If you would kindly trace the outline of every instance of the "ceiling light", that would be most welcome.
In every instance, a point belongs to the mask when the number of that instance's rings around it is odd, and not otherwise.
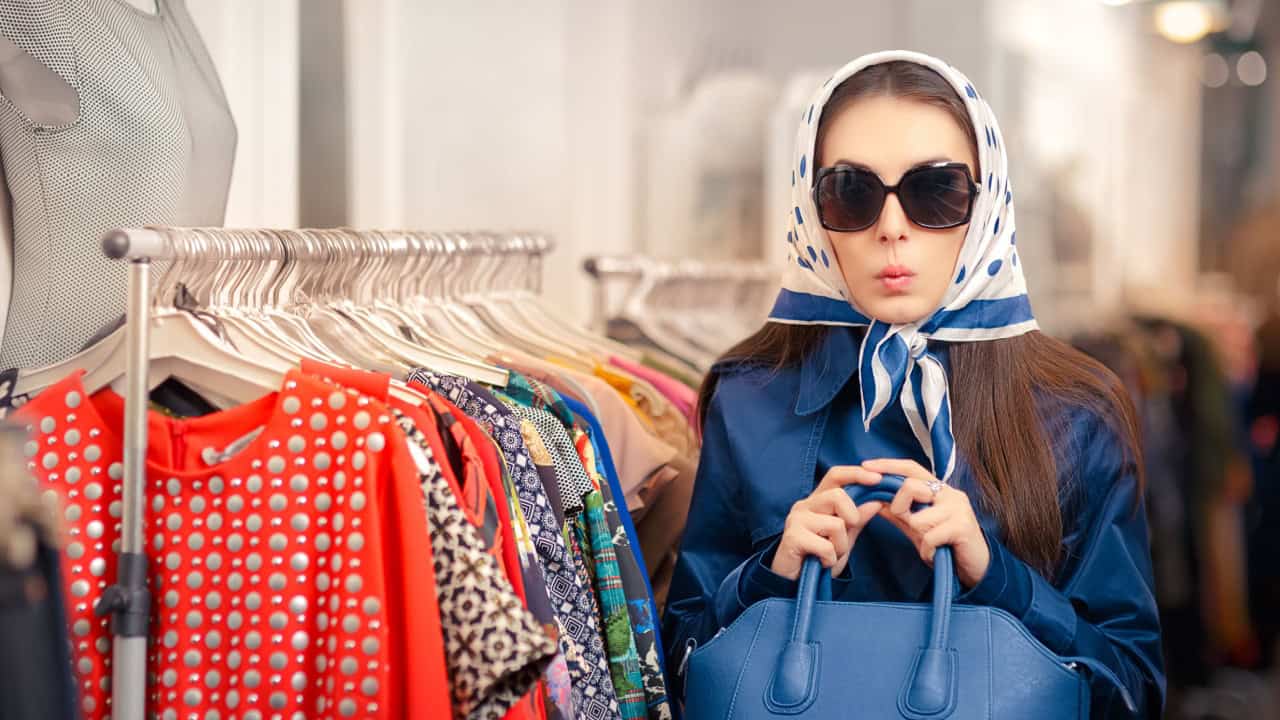
[[[1213,11],[1208,4],[1194,0],[1177,0],[1163,3],[1155,7],[1155,25],[1160,34],[1171,41],[1179,43],[1192,43],[1200,40],[1213,29],[1215,19]]]

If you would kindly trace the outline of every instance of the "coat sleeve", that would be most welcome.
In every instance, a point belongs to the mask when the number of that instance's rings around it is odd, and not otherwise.
[[[1093,698],[1091,716],[1111,718],[1160,718],[1166,690],[1160,627],[1154,587],[1145,507],[1133,463],[1126,461],[1117,436],[1098,418],[1076,422],[1072,446],[1080,472],[1073,473],[1079,485],[1067,491],[1081,498],[1079,514],[1064,511],[1064,555],[1053,583],[1015,556],[990,532],[987,536],[992,558],[988,571],[980,583],[960,597],[959,601],[998,607],[1018,617],[1035,637],[1060,656],[1082,659],[1089,671]],[[1135,708],[1128,709],[1125,694]]]
[[[668,665],[668,681],[675,697],[683,697],[683,661],[690,649],[706,642],[721,628],[732,622],[745,606],[738,594],[739,580],[744,568],[753,561],[757,562],[740,501],[741,481],[731,448],[722,406],[717,393],[710,402],[703,432],[703,444],[686,526],[663,620],[662,632]]]

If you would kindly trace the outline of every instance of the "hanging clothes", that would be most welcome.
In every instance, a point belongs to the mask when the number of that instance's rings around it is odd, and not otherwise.
[[[456,504],[456,496],[431,454],[431,448],[413,421],[398,411],[393,411],[406,435],[417,444],[413,447],[430,516],[430,530],[437,541],[433,556],[437,576],[448,591],[441,594],[441,616],[446,629],[446,648],[452,681],[454,718],[489,718],[512,717],[507,711],[523,702],[530,686],[535,684],[555,652],[554,639],[548,638],[506,583],[497,561],[482,550],[483,546],[474,536],[475,527]]]
[[[692,388],[656,370],[618,356],[612,356],[608,361],[615,366],[649,382],[663,394],[672,404],[676,406],[690,424],[694,423],[695,417],[694,413],[697,401],[697,394]]]
[[[432,537],[446,547],[434,549],[432,558],[439,580],[441,614],[449,660],[454,717],[555,718],[542,703],[550,700],[546,686],[537,695],[529,696],[528,689],[539,682],[539,670],[556,690],[568,693],[568,678],[559,679],[565,664],[556,644],[558,631],[550,629],[531,603],[526,614],[502,564],[504,555],[493,546],[501,531],[496,502],[483,478],[485,463],[471,441],[467,418],[439,397],[423,391],[426,406],[416,406],[399,399],[388,399],[389,377],[304,361],[303,370],[319,377],[341,380],[392,406],[408,436],[421,447],[409,446],[420,473]],[[554,650],[549,651],[532,634],[536,626]],[[477,633],[496,639],[490,643],[474,643]],[[566,703],[564,712],[572,718],[572,706]],[[459,501],[471,497],[470,508]],[[484,613],[479,622],[473,615]]]
[[[157,601],[148,669],[159,681],[151,690],[148,705],[158,713],[233,712],[241,705],[291,713],[377,714],[379,708],[401,707],[409,716],[432,713],[449,691],[439,614],[413,610],[410,601],[436,597],[435,579],[425,559],[432,556],[417,471],[404,434],[381,403],[292,372],[279,392],[233,410],[184,421],[152,415],[148,418],[147,500],[144,523],[153,556],[149,579]],[[95,617],[86,597],[114,577],[120,527],[122,398],[107,389],[87,398],[77,373],[44,391],[16,415],[31,427],[30,466],[42,482],[59,493],[67,507],[69,540],[63,567],[86,717],[108,718],[110,637],[106,620]]]
[[[519,418],[508,408],[477,385],[461,378],[443,375],[424,370],[415,370],[407,378],[410,384],[433,390],[463,411],[498,439],[508,466],[516,469],[517,487],[529,507],[524,508],[526,519],[533,518],[530,527],[538,538],[537,545],[546,568],[557,579],[547,585],[556,596],[553,601],[567,646],[566,656],[573,681],[573,703],[578,712],[590,718],[622,718],[609,667],[598,610],[584,569],[571,543],[572,533],[565,532],[566,527],[555,521],[541,483],[541,479],[521,437]],[[561,493],[571,498],[573,490],[561,488]]]
[[[657,659],[656,612],[646,574],[643,556],[630,542],[636,530],[621,519],[627,515],[624,505],[620,507],[605,472],[598,444],[590,437],[588,427],[576,416],[566,400],[553,390],[512,370],[506,388],[498,395],[518,414],[531,420],[553,443],[561,430],[566,433],[591,484],[584,487],[584,496],[598,491],[603,499],[604,519],[617,561],[633,640],[643,682],[644,700],[649,718],[669,718],[670,713],[661,666]],[[572,464],[573,456],[565,460]]]

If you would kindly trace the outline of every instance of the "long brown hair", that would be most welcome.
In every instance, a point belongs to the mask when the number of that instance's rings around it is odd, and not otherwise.
[[[1057,486],[1059,460],[1069,464],[1066,483],[1079,482],[1072,457],[1057,457],[1049,438],[1062,437],[1062,414],[1042,414],[1041,396],[1095,413],[1116,433],[1142,486],[1142,461],[1136,412],[1120,380],[1101,363],[1038,330],[1014,338],[950,344],[950,397],[957,450],[973,472],[980,492],[975,501],[1000,522],[1008,548],[1048,578],[1059,563],[1064,526],[1060,498],[1068,488]],[[897,61],[868,67],[841,83],[822,112],[818,133],[820,144],[826,120],[857,98],[877,94],[907,98],[946,109],[972,140],[976,159],[976,133],[960,98],[945,79],[929,68],[913,63]],[[793,325],[770,322],[723,354],[722,361],[762,364],[777,370],[801,363],[831,330],[824,326]],[[714,372],[704,382],[698,395],[702,422],[719,377]]]

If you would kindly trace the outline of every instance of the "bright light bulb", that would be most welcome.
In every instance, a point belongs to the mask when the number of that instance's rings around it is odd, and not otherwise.
[[[1174,42],[1181,43],[1192,43],[1201,39],[1210,32],[1214,23],[1214,17],[1211,9],[1207,4],[1194,0],[1179,0],[1160,4],[1155,9],[1155,25],[1161,35]]]

